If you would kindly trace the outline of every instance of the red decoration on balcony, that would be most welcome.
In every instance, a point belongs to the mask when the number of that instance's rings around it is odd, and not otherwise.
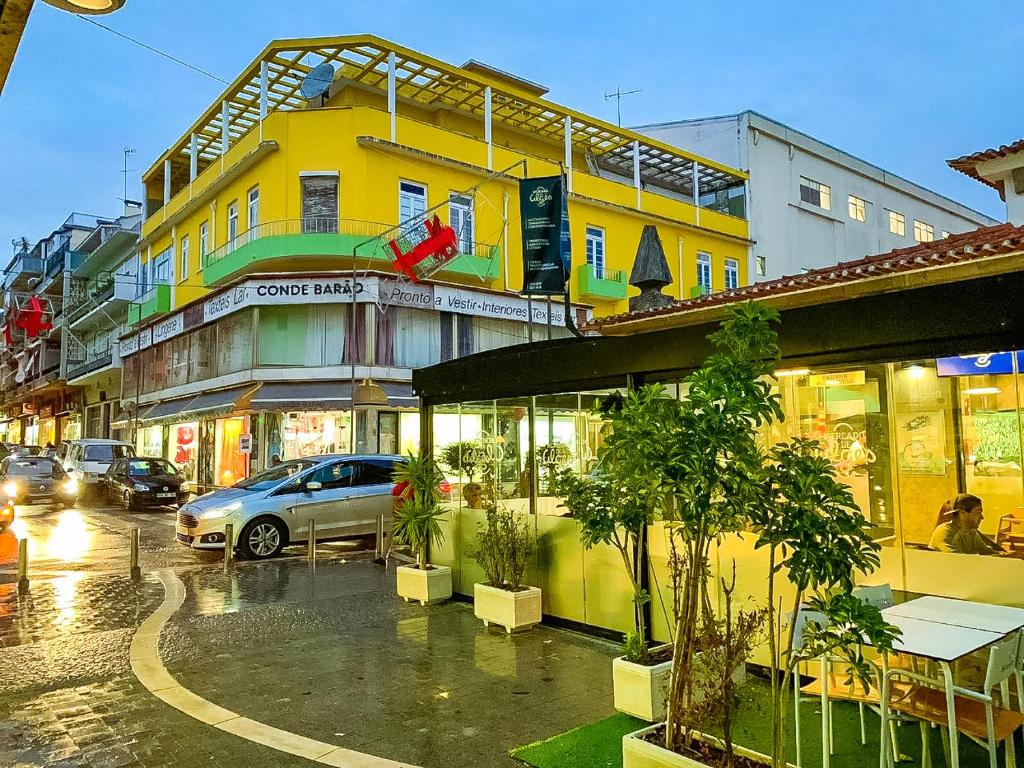
[[[407,233],[389,241],[389,246],[394,254],[394,266],[400,272],[408,276],[412,281],[417,283],[421,280],[429,277],[458,255],[458,238],[453,228],[442,224],[438,216],[434,215],[431,219],[427,219],[424,224],[427,234],[425,238],[414,244],[410,243]]]
[[[13,334],[11,325],[12,319],[9,314],[4,324],[4,338],[5,346],[9,347],[13,346]]]
[[[36,338],[44,331],[52,329],[52,323],[44,310],[43,304],[37,296],[32,296],[29,300],[27,306],[19,310],[15,322],[17,328],[24,330],[28,338]]]

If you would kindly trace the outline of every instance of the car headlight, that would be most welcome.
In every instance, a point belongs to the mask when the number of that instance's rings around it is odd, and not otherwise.
[[[138,483],[134,483],[133,486],[135,491],[141,492],[145,492],[149,490],[148,486]]]
[[[227,516],[241,507],[241,502],[235,502],[222,507],[218,507],[205,511],[198,516],[202,520],[208,520],[219,519]]]
[[[79,486],[78,481],[74,478],[69,478],[66,482],[64,486],[65,492],[71,495],[76,495],[79,491]]]
[[[7,481],[3,486],[3,491],[5,495],[9,497],[13,497],[17,496],[18,492],[18,487],[16,483],[12,481]]]

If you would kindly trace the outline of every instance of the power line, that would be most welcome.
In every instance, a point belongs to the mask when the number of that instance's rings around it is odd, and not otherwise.
[[[147,50],[170,60],[193,71],[212,79],[225,85],[229,85],[229,82],[213,74],[175,56],[152,46],[103,24],[91,18],[76,14],[79,19],[94,25],[128,41]]]

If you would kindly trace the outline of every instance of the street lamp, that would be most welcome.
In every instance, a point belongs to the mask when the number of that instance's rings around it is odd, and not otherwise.
[[[57,8],[73,13],[87,15],[97,15],[108,14],[117,11],[124,5],[126,0],[42,0]]]

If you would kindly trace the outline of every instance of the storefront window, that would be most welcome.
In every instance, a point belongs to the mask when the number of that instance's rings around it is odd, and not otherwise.
[[[350,431],[351,417],[350,412],[336,411],[334,412],[305,412],[284,414],[280,420],[280,427],[272,423],[268,440],[268,456],[279,455],[284,461],[305,456],[335,453],[348,453],[350,449]]]
[[[341,364],[344,353],[347,308],[341,305],[314,304],[295,306],[269,306],[260,308],[259,319],[259,366],[300,366],[311,367]]]
[[[169,426],[170,459],[186,483],[195,484],[197,480],[198,443],[199,427],[198,422],[188,422]]]
[[[167,367],[166,386],[171,387],[185,385],[188,381],[188,373],[190,365],[189,354],[190,341],[188,335],[182,335],[167,342],[163,345],[166,349]]]
[[[251,311],[242,311],[219,320],[215,325],[216,331],[216,357],[217,361],[216,376],[240,371],[250,368],[253,362],[253,316]]]
[[[142,427],[138,430],[136,442],[136,448],[138,455],[148,457],[164,457],[164,440],[163,427],[159,425]]]
[[[221,487],[231,486],[248,475],[248,455],[240,452],[239,448],[240,436],[247,432],[248,417],[240,416],[217,419],[215,426],[215,460],[214,467],[215,483]]]
[[[420,414],[417,412],[400,412],[399,417],[399,453],[402,455],[408,455],[409,453],[418,454],[420,445]]]
[[[192,332],[189,336],[190,342],[190,364],[188,374],[188,381],[192,383],[206,380],[214,376],[215,364],[216,329],[214,325],[210,325]]]

